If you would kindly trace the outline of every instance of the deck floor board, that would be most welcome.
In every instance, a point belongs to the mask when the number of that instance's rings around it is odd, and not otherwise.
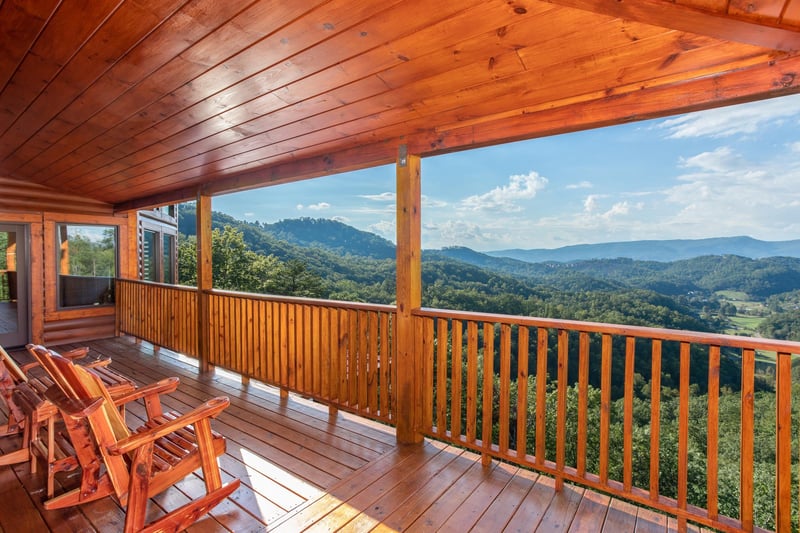
[[[293,395],[282,399],[278,390],[254,381],[243,385],[236,375],[220,370],[199,376],[196,361],[128,338],[113,338],[87,343],[93,351],[112,357],[112,367],[143,385],[174,375],[182,380],[176,393],[163,398],[165,408],[184,411],[213,396],[228,395],[232,404],[211,425],[227,438],[227,453],[220,458],[223,480],[242,479],[241,488],[188,529],[194,533],[233,531],[274,531],[288,533],[300,531],[454,531],[584,531],[588,525],[594,531],[667,531],[669,521],[663,516],[569,484],[556,494],[552,478],[495,461],[485,468],[478,454],[428,439],[420,446],[396,444],[393,428],[340,411],[331,414],[325,406]],[[35,475],[27,463],[0,468],[0,533],[34,531],[121,531],[125,511],[111,498],[57,511],[45,511],[42,506],[45,478],[41,466]],[[199,470],[151,500],[148,512],[152,516],[163,514],[202,494],[205,488]],[[79,480],[75,472],[57,475],[56,492],[73,485]],[[126,416],[132,425],[145,416],[143,404],[128,405]],[[0,438],[0,453],[13,450],[17,437]],[[11,354],[23,362],[28,360],[24,351],[14,350]]]

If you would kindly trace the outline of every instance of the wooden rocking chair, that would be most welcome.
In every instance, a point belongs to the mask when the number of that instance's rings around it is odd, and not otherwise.
[[[115,496],[123,506],[127,505],[124,532],[155,531],[179,531],[187,527],[237,489],[240,483],[238,479],[223,485],[216,457],[225,452],[225,438],[211,430],[210,420],[229,405],[228,397],[218,397],[210,400],[186,414],[163,413],[157,391],[144,397],[149,420],[140,428],[130,431],[100,378],[89,369],[85,369],[54,353],[49,352],[55,385],[45,395],[60,409],[83,471],[80,487],[45,502],[45,509],[55,509],[84,503],[108,496]],[[148,499],[174,484],[201,467],[207,494],[144,526]]]
[[[25,375],[2,347],[0,347],[0,396],[4,400],[7,410],[7,419],[6,424],[0,426],[0,437],[13,436],[23,433],[21,448],[0,456],[0,466],[11,465],[29,460],[30,424],[22,407],[14,400],[13,393],[17,386],[25,381]]]
[[[43,391],[39,382],[30,383],[26,372],[38,363],[31,364],[20,367],[14,359],[0,345],[0,397],[5,402],[8,412],[6,424],[0,426],[0,437],[23,435],[19,449],[13,451],[0,456],[0,466],[5,466],[27,461],[31,459],[30,444],[38,427],[36,422],[48,420],[50,416],[56,414],[55,408],[43,399]],[[76,359],[86,356],[88,349],[78,349],[65,353],[65,357]],[[52,481],[49,479],[50,495],[52,495]],[[65,469],[75,468],[76,463],[71,467],[65,465]],[[32,467],[35,474],[35,462]],[[38,392],[36,385],[40,386]],[[99,364],[108,364],[104,362]]]
[[[44,391],[54,383],[48,374],[37,361],[21,366],[0,346],[0,390],[9,410],[8,424],[0,427],[0,437],[22,433],[19,450],[0,456],[0,466],[30,461],[32,474],[37,472],[37,457],[45,462],[47,479],[46,492],[48,499],[54,495],[56,473],[73,471],[79,466],[69,439],[56,429],[56,420],[59,416],[57,408],[44,398]],[[100,373],[115,399],[134,391],[136,387],[132,381],[109,368],[110,358],[88,357],[89,348],[79,348],[64,352],[63,357],[77,361],[82,365],[93,368]]]

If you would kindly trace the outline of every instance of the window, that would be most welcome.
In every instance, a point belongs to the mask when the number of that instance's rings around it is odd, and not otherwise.
[[[158,258],[157,239],[159,234],[157,232],[145,229],[142,235],[142,279],[149,281],[159,281],[158,274]]]
[[[176,251],[176,237],[177,236],[165,233],[162,236],[162,264],[163,282],[173,284],[176,282],[175,277]]]
[[[114,291],[117,268],[117,228],[113,226],[103,226],[60,224],[57,227],[58,286],[59,308],[88,306],[110,305],[114,303]]]
[[[157,221],[140,219],[140,240],[141,244],[140,269],[140,279],[156,282],[174,284],[176,268],[176,250],[177,228]]]

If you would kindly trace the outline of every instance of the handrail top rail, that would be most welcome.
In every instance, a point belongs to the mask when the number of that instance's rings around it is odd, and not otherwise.
[[[263,294],[216,289],[212,289],[204,292],[208,293],[207,294],[269,301],[281,303],[289,303],[301,305],[310,305],[324,307],[331,307],[370,311],[387,312],[392,313],[396,312],[396,307],[390,305],[343,301],[304,297]]]
[[[247,292],[216,289],[203,291],[207,294],[276,302],[341,308],[392,313],[396,311],[396,306],[389,305],[313,298],[251,293]],[[197,291],[197,287],[123,278],[116,278],[120,281],[185,291]]]
[[[800,354],[800,342],[694,331],[631,325],[625,325],[564,319],[558,319],[477,312],[448,310],[422,307],[411,311],[413,315],[432,318],[446,318],[470,321],[491,322],[558,329],[568,329],[582,332],[618,335],[660,340],[689,342],[746,349],[774,351],[779,353]]]
[[[196,287],[187,285],[173,284],[144,280],[121,277],[117,277],[114,281],[120,282],[124,282],[142,285],[167,288],[184,291],[194,292],[198,289]]]

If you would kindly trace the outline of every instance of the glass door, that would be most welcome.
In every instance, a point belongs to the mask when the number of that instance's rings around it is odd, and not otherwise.
[[[23,225],[16,225],[0,223],[0,345],[7,347],[14,347],[26,344],[29,338],[28,329],[29,320],[28,309],[28,279],[27,227]]]

